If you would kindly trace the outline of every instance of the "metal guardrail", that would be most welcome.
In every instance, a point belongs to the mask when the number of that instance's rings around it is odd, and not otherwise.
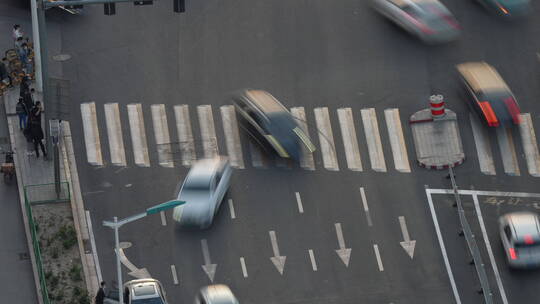
[[[459,217],[462,228],[463,234],[465,237],[479,279],[481,287],[481,293],[483,294],[484,298],[486,304],[493,304],[493,296],[486,273],[485,268],[476,240],[475,235],[473,234],[467,219],[459,196],[458,187],[456,183],[453,170],[451,164],[449,167],[449,174],[451,181],[455,199],[458,210]]]
[[[41,204],[54,203],[69,202],[71,198],[70,195],[70,188],[68,182],[61,182],[59,183],[52,183],[44,184],[28,185],[24,186],[24,191],[25,199],[30,205]]]

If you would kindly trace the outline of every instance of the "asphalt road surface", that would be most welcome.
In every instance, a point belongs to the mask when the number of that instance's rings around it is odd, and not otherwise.
[[[63,16],[62,51],[73,56],[63,67],[64,77],[71,80],[71,121],[85,206],[91,213],[102,272],[107,282],[115,279],[112,231],[99,225],[102,220],[128,216],[171,198],[189,169],[181,165],[180,150],[174,152],[173,168],[161,166],[157,150],[163,133],[157,132],[151,104],[164,104],[170,141],[179,144],[175,104],[188,106],[197,158],[209,144],[200,134],[206,120],[198,106],[211,104],[216,137],[210,148],[218,147],[221,154],[228,154],[220,107],[230,103],[224,98],[227,92],[246,87],[266,89],[288,107],[303,107],[310,134],[319,149],[314,155],[314,171],[270,161],[261,169],[245,137],[241,141],[245,169],[235,170],[232,186],[211,229],[204,231],[177,231],[169,212],[140,220],[121,229],[121,240],[134,244],[124,252],[137,268],[146,268],[151,275],[163,282],[171,303],[190,302],[199,287],[215,282],[228,284],[243,303],[480,303],[483,297],[477,293],[478,281],[469,261],[464,240],[457,235],[458,221],[454,208],[448,206],[442,214],[435,203],[446,248],[442,250],[424,187],[450,188],[445,172],[424,170],[415,164],[415,152],[407,117],[428,105],[429,94],[444,94],[448,106],[458,114],[460,130],[467,161],[456,169],[459,187],[495,191],[535,192],[536,178],[529,174],[518,130],[512,133],[519,176],[506,175],[503,162],[508,156],[498,148],[496,134],[488,132],[495,172],[483,175],[477,157],[478,141],[473,135],[467,108],[461,97],[454,65],[461,62],[484,60],[495,66],[512,88],[524,112],[531,113],[534,128],[538,130],[539,97],[538,62],[540,22],[538,2],[530,19],[507,23],[490,15],[472,1],[444,1],[463,26],[463,36],[455,43],[427,48],[375,13],[362,1],[206,1],[188,1],[186,15],[172,13],[172,3],[163,0],[144,8],[117,4],[117,16],[103,16],[102,6],[88,7],[83,16]],[[496,214],[483,202],[487,230],[509,303],[534,303],[529,294],[514,291],[524,284],[534,290],[533,274],[509,274],[497,246]],[[351,108],[356,132],[363,171],[349,171],[336,109]],[[398,108],[411,172],[396,171],[390,139],[384,110]],[[101,166],[89,165],[80,104],[91,102],[96,106],[95,125],[100,133]],[[105,103],[117,103],[127,166],[113,166]],[[373,170],[367,142],[374,138],[366,130],[361,110],[373,107],[377,120],[386,170]],[[144,123],[149,158],[142,167],[135,164],[133,136]],[[315,120],[316,108],[329,108],[331,129]],[[504,303],[494,272],[489,275],[496,303]],[[335,153],[322,154],[321,143],[332,141],[327,134],[333,134]],[[407,237],[416,242],[413,257],[399,244]],[[141,116],[128,117],[127,104],[140,104]],[[283,269],[269,258],[286,256]],[[338,167],[328,168],[333,156]],[[127,267],[123,277],[130,278]]]

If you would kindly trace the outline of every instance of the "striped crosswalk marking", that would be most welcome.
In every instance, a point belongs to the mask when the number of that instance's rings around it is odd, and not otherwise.
[[[232,105],[220,106],[220,108],[227,150],[229,159],[232,167],[241,169],[245,169],[244,163],[242,149],[239,132],[238,125],[236,118],[235,108]]]
[[[95,102],[91,102],[89,103],[83,103],[80,105],[81,109],[81,113],[83,125],[83,129],[88,163],[98,166],[102,166],[103,164],[100,139],[97,121]]]
[[[179,144],[179,148],[181,153],[182,163],[183,166],[190,166],[196,159],[195,149],[190,117],[188,105],[178,105],[174,106],[174,110],[177,129]]]
[[[407,148],[406,147],[399,113],[399,109],[393,108],[391,109],[385,109],[384,111],[387,128],[388,133],[392,150],[394,160],[394,164],[397,171],[407,173],[411,172],[408,156]]]
[[[152,119],[153,123],[154,135],[156,142],[158,157],[159,165],[163,167],[167,167],[171,168],[174,167],[172,156],[171,143],[168,126],[165,105],[163,104],[152,104],[151,107]]]
[[[294,107],[290,109],[293,116],[297,122],[304,133],[309,137],[309,132],[304,107]],[[315,170],[315,166],[314,162],[313,153],[309,151],[306,147],[302,145],[302,156],[300,160],[300,167],[307,170]]]
[[[500,152],[503,159],[503,167],[506,174],[514,176],[520,176],[520,171],[518,163],[512,135],[510,128],[500,127],[496,129],[497,139],[498,139]]]
[[[540,156],[538,148],[537,143],[535,132],[530,113],[521,114],[520,134],[523,147],[525,154],[529,174],[536,177],[540,177]]]
[[[258,144],[254,143],[251,141],[249,141],[249,147],[252,165],[253,167],[258,168],[266,168],[266,165],[264,160],[264,156],[263,152],[261,148]]]
[[[469,113],[469,117],[471,124],[472,129],[479,162],[480,170],[483,174],[490,175],[495,175],[496,171],[493,158],[490,141],[488,136],[487,131],[480,123],[476,117],[471,113]]]
[[[143,167],[149,167],[150,165],[147,142],[146,134],[143,115],[141,103],[135,104],[129,104],[127,105],[131,139],[135,162],[136,165]]]
[[[319,137],[320,146],[323,159],[323,165],[327,170],[338,171],[339,169],[334,141],[330,119],[328,109],[327,107],[322,107],[320,108],[315,108],[314,110],[315,116]]]
[[[219,155],[219,152],[214,123],[211,105],[201,105],[197,106],[197,110],[199,121],[201,135],[204,153],[204,158],[212,158]]]
[[[353,114],[351,108],[339,108],[337,110],[344,146],[348,168],[353,171],[363,171],[361,159],[361,155],[359,149],[355,125],[354,124]]]
[[[370,158],[371,166],[374,171],[381,172],[387,172],[382,145],[379,130],[376,114],[374,108],[361,109],[361,114]]]
[[[126,166],[126,160],[122,129],[118,103],[108,103],[104,105],[104,107],[108,139],[111,158],[111,164],[118,166]]]

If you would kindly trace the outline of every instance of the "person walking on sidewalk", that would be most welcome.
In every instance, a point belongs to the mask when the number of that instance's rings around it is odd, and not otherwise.
[[[18,38],[23,38],[24,34],[20,25],[16,24],[13,27],[12,33],[12,37],[14,41],[17,41]]]
[[[33,88],[29,90],[31,91],[26,91],[23,95],[22,97],[29,114],[30,114],[29,112],[33,109],[34,105],[33,97],[32,97],[34,93],[34,89]]]
[[[16,105],[16,112],[19,118],[19,124],[20,130],[22,130],[26,128],[27,122],[28,110],[22,98],[19,98],[19,99]]]
[[[106,284],[103,280],[100,284],[100,288],[99,288],[95,298],[95,304],[102,304],[104,303],[105,295],[105,291],[104,291]]]
[[[47,154],[43,143],[44,134],[40,122],[32,121],[30,124],[30,133],[34,146],[37,158],[39,158],[39,149],[37,148],[41,147],[41,150],[44,156],[44,158],[47,158]]]
[[[40,124],[41,126],[41,114],[43,111],[40,101],[36,101],[35,105],[33,107],[30,112],[30,121],[35,121],[35,122]]]

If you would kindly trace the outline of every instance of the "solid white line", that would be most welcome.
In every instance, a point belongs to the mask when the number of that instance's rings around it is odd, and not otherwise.
[[[487,130],[482,126],[474,114],[469,113],[469,117],[472,128],[477,154],[481,172],[487,175],[495,175],[496,173],[490,142],[489,138],[487,134]]]
[[[181,152],[182,158],[182,166],[190,166],[192,162],[196,160],[194,141],[191,124],[188,105],[175,105],[174,108],[179,144],[179,148]]]
[[[482,214],[477,195],[472,195],[477,215],[480,225],[482,233],[486,247],[492,267],[496,280],[499,289],[503,304],[508,304],[508,302],[504,288],[502,282],[498,268],[494,257],[489,239],[486,230],[485,225]]]
[[[426,189],[426,194],[428,201],[429,206],[436,232],[441,251],[445,265],[450,281],[453,293],[457,304],[461,304],[461,302],[457,288],[451,268],[446,250],[440,229],[437,217],[435,211],[430,191],[428,191],[432,189]]]
[[[98,258],[96,245],[92,225],[90,213],[88,210],[85,210],[86,220],[88,232],[89,234],[92,251],[92,255],[93,255],[96,272],[98,278],[98,282],[103,282],[102,275],[99,260]]]
[[[355,127],[354,123],[353,114],[351,108],[339,108],[337,110],[340,127],[345,151],[348,168],[353,171],[363,171],[360,152],[359,150],[357,136]]]
[[[295,192],[295,194],[297,202],[299,213],[303,213],[304,212],[303,207],[302,201],[300,196],[299,192]]]
[[[167,167],[171,168],[174,167],[172,156],[171,143],[168,126],[166,111],[164,104],[151,104],[151,109],[154,133],[158,155],[159,165],[163,167]]]
[[[374,108],[368,108],[366,109],[361,109],[361,113],[364,129],[365,136],[367,142],[370,159],[371,166],[374,171],[379,172],[385,172],[387,171],[379,130],[376,114]]]
[[[308,128],[307,123],[304,107],[294,107],[290,109],[293,116],[296,120],[300,127],[308,137],[310,137]],[[315,166],[314,162],[313,153],[309,152],[306,147],[302,145],[302,156],[300,160],[300,167],[307,170],[315,170]]]
[[[497,139],[498,139],[499,147],[500,152],[503,159],[503,165],[505,173],[512,176],[520,176],[520,171],[514,146],[513,138],[511,132],[509,128],[502,127],[496,129]]]
[[[133,153],[134,153],[135,164],[142,167],[149,167],[150,165],[146,135],[142,107],[140,103],[136,104],[127,104],[129,122]]]
[[[201,105],[197,106],[197,110],[201,135],[203,146],[204,154],[205,158],[212,158],[219,155],[219,151],[218,146],[214,124],[214,122],[211,105]]]
[[[227,150],[230,162],[232,167],[241,169],[245,169],[244,163],[242,149],[236,115],[234,106],[230,105],[222,106],[221,105],[220,109],[225,137]]]
[[[363,207],[366,215],[368,227],[373,225],[366,197],[365,192],[363,187],[360,187],[360,191]]]
[[[510,192],[490,191],[468,190],[458,190],[458,193],[462,195],[469,195],[490,196],[513,197],[527,197],[540,198],[540,193],[536,193],[514,192]],[[453,190],[449,189],[426,189],[429,193],[436,194],[454,194]]]
[[[245,262],[244,257],[240,257],[240,261],[243,275],[244,278],[247,278],[248,277],[247,268]]]
[[[118,166],[126,166],[126,161],[125,150],[123,141],[123,137],[118,103],[108,103],[104,105],[106,122],[109,145],[110,152],[111,158],[111,164]]]
[[[384,267],[383,266],[381,257],[379,251],[378,245],[376,244],[373,245],[373,246],[377,261],[378,267],[380,272],[384,271]]]
[[[538,149],[536,137],[535,132],[530,113],[524,113],[520,114],[521,122],[519,126],[522,143],[527,163],[528,170],[529,174],[536,177],[540,177],[540,154]]]
[[[166,226],[167,225],[165,213],[164,211],[160,211],[160,214],[162,226]]]
[[[96,113],[96,109],[94,101],[89,103],[82,103],[80,106],[83,125],[84,137],[86,147],[87,157],[87,162],[98,167],[103,165],[100,140],[98,127]]]
[[[310,249],[308,250],[312,266],[313,271],[317,271],[317,265],[315,259],[314,254],[312,249]]]
[[[407,173],[411,172],[408,156],[408,154],[403,133],[402,126],[398,109],[394,108],[392,109],[385,109],[384,111],[387,128],[391,146],[394,160],[394,164],[397,171]]]
[[[177,273],[175,265],[171,265],[170,268],[171,266],[171,272],[173,277],[173,281],[175,285],[178,285],[179,283],[177,275]]]
[[[235,219],[236,218],[235,211],[233,203],[233,200],[232,199],[228,199],[228,203],[230,212],[231,219]]]
[[[317,128],[318,129],[319,139],[323,161],[324,168],[328,170],[335,171],[339,171],[337,156],[332,130],[328,109],[326,106],[321,108],[315,108],[314,110]]]

